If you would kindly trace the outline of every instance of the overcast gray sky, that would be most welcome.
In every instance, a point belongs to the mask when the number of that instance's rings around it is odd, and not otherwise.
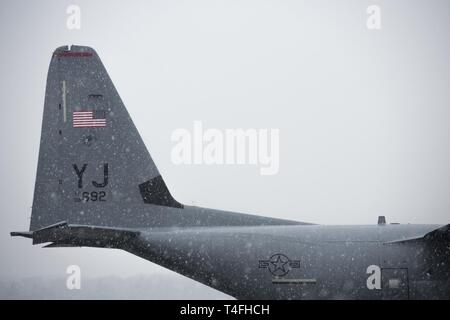
[[[101,249],[41,249],[25,239],[9,238],[9,230],[28,230],[36,169],[47,72],[52,51],[58,46],[74,44],[93,46],[100,56],[171,192],[178,201],[188,204],[325,224],[375,224],[379,215],[386,215],[388,222],[445,224],[450,222],[450,89],[450,1],[419,1],[249,0],[135,1],[1,1],[0,15],[1,48],[0,53],[1,160],[0,201],[0,278],[11,280],[32,276],[64,277],[68,264],[78,264],[89,277],[146,275],[168,271],[125,252]],[[206,128],[280,128],[280,169],[278,175],[262,176],[256,166],[176,165],[171,162],[171,133],[178,128],[192,129],[194,120],[201,120]],[[66,28],[67,8],[72,3],[81,8],[81,30],[70,30]],[[381,30],[368,30],[366,8],[374,4],[381,8]]]

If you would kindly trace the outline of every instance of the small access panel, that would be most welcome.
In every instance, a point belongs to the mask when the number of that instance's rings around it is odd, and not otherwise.
[[[408,268],[382,268],[382,295],[383,299],[396,300],[404,300],[409,299]]]

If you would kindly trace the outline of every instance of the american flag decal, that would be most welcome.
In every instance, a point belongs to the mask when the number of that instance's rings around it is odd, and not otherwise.
[[[92,111],[73,111],[73,128],[91,128],[106,127],[106,122],[105,111],[101,110],[96,110]]]

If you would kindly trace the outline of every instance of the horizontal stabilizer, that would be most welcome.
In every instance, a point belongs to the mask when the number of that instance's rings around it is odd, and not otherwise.
[[[40,229],[35,231],[25,232],[11,232],[11,236],[21,236],[33,239],[33,244],[52,242],[45,247],[70,247],[87,246],[96,247],[123,248],[132,239],[139,236],[140,232],[135,230],[97,226],[75,225],[68,224],[64,221]]]

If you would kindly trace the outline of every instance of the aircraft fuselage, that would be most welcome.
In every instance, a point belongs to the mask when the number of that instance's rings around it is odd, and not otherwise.
[[[448,298],[450,290],[448,259],[448,248],[437,255],[434,249],[421,242],[393,243],[387,242],[417,237],[439,227],[435,225],[332,226],[311,225],[292,226],[230,227],[208,227],[148,229],[142,231],[141,235],[128,251],[238,298],[243,299],[401,299]]]

